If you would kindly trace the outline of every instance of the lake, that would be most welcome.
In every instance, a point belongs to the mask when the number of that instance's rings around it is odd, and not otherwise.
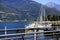
[[[25,28],[25,25],[27,25],[31,23],[32,22],[0,22],[0,29],[4,29],[6,25],[7,29],[10,28]]]
[[[33,22],[0,22],[0,29],[5,29],[5,25],[7,28],[7,29],[14,28],[25,28],[25,25],[28,25]],[[49,37],[45,37],[41,34],[37,34],[38,37],[37,40],[53,40],[53,39]],[[34,34],[32,37],[28,36],[31,38],[24,38],[27,40],[33,40],[34,36]],[[0,32],[0,34],[1,34],[1,33]],[[4,33],[3,32],[3,34],[4,34]],[[39,35],[40,35],[40,36],[39,37]],[[15,40],[15,39],[14,38],[14,40]]]

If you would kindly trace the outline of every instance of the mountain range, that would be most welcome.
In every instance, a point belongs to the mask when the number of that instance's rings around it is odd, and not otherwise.
[[[52,2],[48,2],[46,5],[51,8],[55,8],[60,11],[60,4],[59,4]]]
[[[41,9],[41,6],[42,4],[36,2],[31,0],[0,0],[0,11],[2,11],[8,13],[16,13],[17,14],[13,16],[12,14],[10,15],[12,16],[9,16],[6,14],[8,17],[8,18],[6,16],[6,19],[15,19],[24,20],[24,19],[31,20],[36,20],[38,16],[39,17],[40,16],[39,13]],[[46,15],[53,14],[54,14],[60,15],[60,11],[59,11],[54,8],[50,8],[44,5],[43,5],[45,9],[46,13]],[[57,14],[57,13],[58,13],[59,14]]]

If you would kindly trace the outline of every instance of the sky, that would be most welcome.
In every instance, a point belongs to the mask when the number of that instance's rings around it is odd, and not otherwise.
[[[33,0],[40,3],[45,4],[49,2],[55,2],[56,4],[60,4],[60,0]]]

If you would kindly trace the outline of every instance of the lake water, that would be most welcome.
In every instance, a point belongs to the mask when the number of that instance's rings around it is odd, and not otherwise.
[[[10,28],[25,28],[25,25],[27,25],[31,23],[32,22],[0,22],[0,29],[4,29],[6,25],[7,29]]]
[[[7,29],[14,28],[25,28],[25,25],[27,25],[33,22],[0,22],[0,29],[5,29],[5,25],[7,28]],[[49,37],[45,37],[41,34],[38,34],[38,36],[37,40],[53,40],[53,39]],[[31,36],[33,37],[28,36],[31,38],[24,38],[27,40],[35,40],[33,38],[35,37]],[[1,33],[0,32],[0,34],[1,34]],[[40,35],[40,36],[39,37],[39,35]],[[15,39],[14,38],[14,40],[15,40]],[[20,40],[21,40],[21,39],[20,38]]]

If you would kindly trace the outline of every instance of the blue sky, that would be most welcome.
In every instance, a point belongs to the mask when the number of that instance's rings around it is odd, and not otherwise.
[[[33,0],[40,3],[45,4],[49,2],[54,2],[58,4],[60,4],[60,0]]]

